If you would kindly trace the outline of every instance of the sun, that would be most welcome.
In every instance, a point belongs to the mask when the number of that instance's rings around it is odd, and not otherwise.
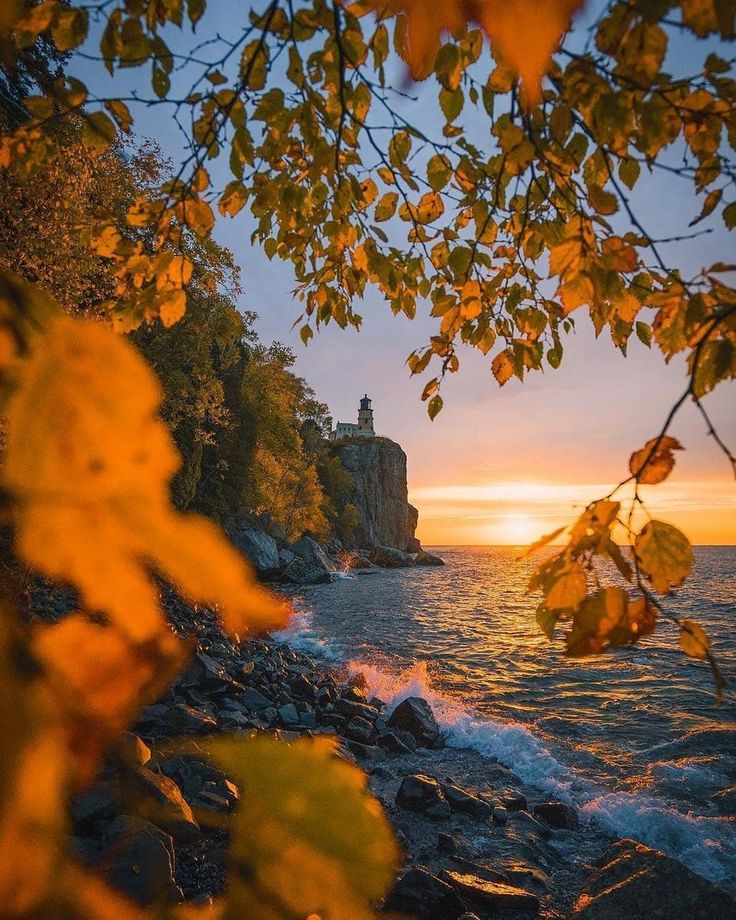
[[[500,516],[493,528],[499,542],[508,545],[526,545],[539,538],[541,532],[539,523],[532,515],[521,513],[512,513]]]

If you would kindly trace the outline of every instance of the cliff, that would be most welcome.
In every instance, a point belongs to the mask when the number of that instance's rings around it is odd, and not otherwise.
[[[391,547],[410,552],[416,552],[421,548],[415,537],[418,515],[417,509],[408,503],[407,490],[407,456],[398,444],[386,438],[357,438],[337,443],[332,447],[343,466],[350,474],[353,480],[351,501],[357,509],[358,523],[356,530],[356,543],[363,548],[378,545]]]

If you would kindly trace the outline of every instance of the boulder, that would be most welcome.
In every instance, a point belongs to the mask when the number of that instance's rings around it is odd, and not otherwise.
[[[182,703],[178,703],[168,709],[164,722],[168,733],[178,735],[210,733],[217,728],[217,722],[210,714],[200,709]]]
[[[481,820],[485,820],[491,816],[492,812],[491,806],[487,803],[463,789],[451,783],[440,783],[441,790],[445,798],[453,811],[464,813]]]
[[[120,796],[120,790],[117,780],[109,780],[96,782],[73,800],[71,808],[71,813],[75,827],[85,832],[94,832],[111,820],[117,812]]]
[[[576,920],[620,920],[624,918],[639,920],[710,920],[736,916],[736,901],[728,892],[693,872],[681,863],[636,841],[623,840],[613,845],[599,861],[597,869],[588,880],[574,906],[572,916]]]
[[[116,753],[127,763],[142,765],[147,764],[151,759],[152,753],[150,747],[136,734],[132,732],[123,732],[117,745]]]
[[[414,558],[411,554],[395,548],[381,545],[377,545],[370,548],[369,559],[373,564],[384,568],[399,568],[412,567],[414,564]]]
[[[257,690],[247,686],[239,695],[238,699],[248,710],[255,711],[260,711],[265,710],[273,706],[273,701]]]
[[[496,881],[485,880],[477,876],[453,871],[445,871],[442,875],[443,880],[448,881],[459,893],[464,899],[468,899],[474,906],[481,909],[494,911],[501,910],[530,910],[535,911],[539,909],[540,902],[537,896],[520,888]]]
[[[422,697],[409,697],[400,703],[393,711],[388,721],[388,728],[397,728],[408,732],[421,746],[430,748],[442,746],[442,741],[439,727],[429,704]]]
[[[440,557],[421,549],[414,554],[414,566],[441,566],[445,565],[444,561]]]
[[[396,795],[396,804],[403,808],[424,814],[435,820],[439,820],[449,817],[451,813],[451,809],[444,797],[439,784],[436,779],[422,774],[412,774],[405,776]]]
[[[534,815],[544,821],[550,826],[559,829],[575,830],[578,826],[578,817],[575,809],[565,803],[553,801],[539,804],[534,807]]]
[[[199,825],[194,818],[191,808],[184,798],[177,784],[169,777],[161,773],[156,773],[144,765],[124,776],[123,794],[128,797],[139,813],[145,813],[148,818],[176,840],[184,842],[190,842],[200,837],[201,833]]]
[[[260,529],[240,528],[236,524],[230,526],[229,530],[232,541],[235,545],[251,562],[260,576],[267,577],[272,577],[280,571],[281,563],[277,541],[267,533]]]
[[[450,920],[461,916],[465,911],[465,906],[459,898],[451,885],[435,876],[422,866],[411,868],[400,877],[386,899],[385,907],[387,911],[406,913],[427,920]]]
[[[294,553],[294,558],[284,569],[282,577],[285,581],[298,584],[308,584],[329,583],[331,579],[332,566],[327,556],[320,545],[308,536],[304,536],[290,546],[290,550]]]
[[[158,827],[146,821],[129,816],[121,816],[110,825],[104,840],[105,847],[100,859],[100,865],[111,884],[142,906],[158,901],[181,901],[184,895],[175,882],[175,861],[172,837]]]

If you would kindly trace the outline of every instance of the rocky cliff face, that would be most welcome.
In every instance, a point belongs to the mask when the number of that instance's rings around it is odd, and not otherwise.
[[[407,456],[398,444],[386,438],[365,438],[336,444],[334,448],[344,466],[350,473],[354,482],[353,502],[358,510],[359,522],[357,541],[360,546],[388,546],[415,553],[421,548],[414,535],[419,513],[407,501]]]

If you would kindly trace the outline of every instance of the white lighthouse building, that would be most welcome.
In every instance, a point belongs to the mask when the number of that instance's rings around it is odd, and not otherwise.
[[[359,403],[358,416],[357,424],[353,423],[337,422],[335,429],[330,434],[330,440],[335,441],[355,437],[375,437],[374,423],[372,405],[371,399],[365,394]]]

